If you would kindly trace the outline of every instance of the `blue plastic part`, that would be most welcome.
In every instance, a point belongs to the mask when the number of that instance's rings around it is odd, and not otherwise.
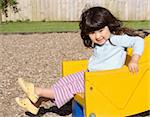
[[[84,117],[84,113],[83,108],[79,103],[74,100],[73,99],[72,106],[72,117]]]

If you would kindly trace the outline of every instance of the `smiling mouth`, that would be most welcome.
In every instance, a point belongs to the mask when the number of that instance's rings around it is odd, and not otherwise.
[[[104,40],[104,37],[100,37],[95,40],[99,41]]]
[[[103,42],[105,40],[103,39],[96,39],[97,42]]]

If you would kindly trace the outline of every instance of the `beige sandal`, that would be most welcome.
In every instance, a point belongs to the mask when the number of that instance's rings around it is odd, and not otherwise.
[[[20,78],[19,77],[18,82],[22,89],[27,95],[30,100],[34,103],[36,103],[37,102],[39,98],[35,93],[35,91],[34,84],[23,80],[24,79]]]
[[[28,98],[22,98],[16,97],[15,99],[18,105],[23,108],[30,112],[31,112],[31,113],[36,115],[38,113],[39,109],[40,108],[35,107]]]

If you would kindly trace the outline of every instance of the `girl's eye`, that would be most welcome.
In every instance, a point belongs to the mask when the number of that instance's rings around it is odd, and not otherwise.
[[[96,32],[93,31],[88,34],[94,34]]]
[[[99,32],[102,32],[103,30],[104,29],[100,29]]]

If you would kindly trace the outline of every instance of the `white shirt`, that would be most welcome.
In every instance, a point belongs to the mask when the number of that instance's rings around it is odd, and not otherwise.
[[[94,49],[93,50],[93,55],[90,57],[88,65],[88,70],[90,71],[107,70],[113,69],[120,68],[124,65],[126,58],[126,53],[125,48],[131,47],[132,49],[133,47],[133,54],[135,54],[142,55],[144,48],[144,40],[140,37],[136,36],[120,35],[111,35],[110,39],[111,43],[110,43],[108,39],[105,44],[101,46],[96,45]]]

